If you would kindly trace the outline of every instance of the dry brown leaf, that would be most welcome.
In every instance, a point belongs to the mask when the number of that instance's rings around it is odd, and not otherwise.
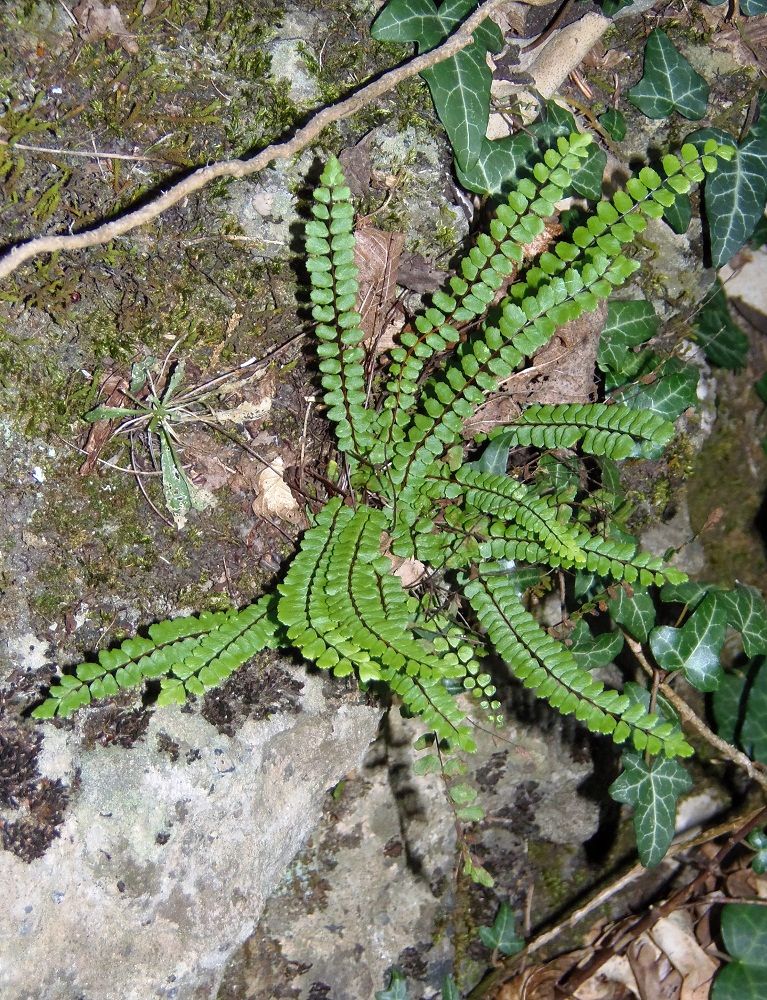
[[[438,269],[420,253],[402,254],[396,276],[397,284],[407,289],[421,294],[435,291],[439,289],[446,283],[447,273]]]
[[[628,958],[623,955],[613,955],[604,964],[594,976],[576,990],[574,997],[578,1000],[637,1000],[639,994],[635,978]]]
[[[339,160],[343,168],[346,181],[353,195],[357,198],[364,199],[370,194],[372,183],[372,164],[369,147],[369,134],[354,145],[343,150],[339,155]]]
[[[396,295],[396,276],[399,260],[404,243],[404,234],[383,231],[367,225],[356,232],[355,261],[359,271],[359,309],[362,319],[361,325],[365,335],[364,342],[377,351],[385,350],[392,346],[391,342],[387,344],[381,343],[383,333],[389,323],[391,307]]]
[[[79,476],[87,476],[92,474],[104,447],[111,437],[119,421],[113,420],[100,420],[90,426],[83,448],[86,458],[78,470]],[[126,396],[125,392],[129,386],[125,377],[118,373],[112,373],[106,377],[100,388],[99,394],[102,405],[113,407],[134,407],[134,402]]]
[[[639,1000],[678,1000],[682,981],[681,975],[673,969],[671,964],[654,942],[644,934],[638,939],[633,941],[627,950],[627,955],[637,984]]]
[[[680,909],[657,921],[651,932],[653,941],[661,948],[677,972],[682,978],[679,1000],[708,1000],[711,981],[718,966],[702,949],[695,938],[691,917],[687,911]],[[656,1000],[655,996],[648,996],[648,1000]]]
[[[400,579],[403,587],[408,588],[414,586],[423,578],[426,568],[424,564],[415,558],[405,558],[389,556],[391,562],[394,575]]]
[[[535,403],[554,404],[569,402],[587,402],[591,399],[594,388],[594,375],[599,339],[607,317],[607,305],[603,300],[597,309],[586,313],[560,328],[547,344],[535,355],[528,370],[521,372],[507,384],[517,399],[523,398],[525,404]],[[529,371],[530,379],[524,379]]]
[[[503,392],[493,397],[481,405],[473,415],[464,422],[463,433],[467,438],[488,433],[497,428],[513,422],[519,415],[521,408],[511,393]]]
[[[262,516],[275,515],[298,526],[303,520],[299,506],[283,477],[285,464],[281,456],[271,460],[270,467],[264,469],[258,474],[257,481],[259,494],[253,502],[252,507],[255,514]]]
[[[711,43],[714,48],[727,51],[740,66],[752,68],[763,74],[767,74],[767,15],[758,15],[740,19],[737,24],[726,24],[712,34]]]
[[[94,42],[104,38],[113,49],[119,46],[130,55],[136,55],[139,50],[135,37],[126,28],[119,10],[115,4],[106,7],[100,0],[82,0],[73,8],[72,13],[80,26],[80,34],[85,42]]]

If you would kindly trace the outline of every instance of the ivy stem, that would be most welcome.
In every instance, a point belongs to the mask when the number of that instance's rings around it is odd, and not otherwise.
[[[684,723],[722,756],[746,772],[751,780],[755,781],[767,793],[767,774],[762,766],[713,732],[709,727],[686,702],[666,683],[661,683],[657,690],[674,708]],[[648,660],[641,643],[635,640],[624,631],[625,640],[643,671],[651,678],[655,679],[657,671]]]

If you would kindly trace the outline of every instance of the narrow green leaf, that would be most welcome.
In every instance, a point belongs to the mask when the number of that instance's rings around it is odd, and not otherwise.
[[[385,990],[377,991],[375,995],[376,1000],[408,1000],[409,996],[407,989],[407,981],[405,975],[397,969],[393,969],[390,975],[388,986]]]

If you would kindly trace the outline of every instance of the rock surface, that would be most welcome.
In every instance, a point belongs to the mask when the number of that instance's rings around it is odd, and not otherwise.
[[[64,786],[69,799],[64,820],[43,856],[28,862],[7,851],[0,853],[0,884],[4,886],[0,925],[0,994],[7,1000],[29,1000],[44,996],[53,1000],[146,1000],[151,997],[185,1000],[215,995],[226,959],[253,931],[264,904],[319,817],[325,792],[358,765],[376,731],[381,711],[352,699],[333,704],[323,697],[321,679],[284,665],[283,688],[292,683],[303,692],[287,710],[259,721],[249,720],[230,738],[198,715],[177,708],[153,714],[142,738],[131,748],[83,746],[81,732],[47,728],[37,762],[41,775]]]

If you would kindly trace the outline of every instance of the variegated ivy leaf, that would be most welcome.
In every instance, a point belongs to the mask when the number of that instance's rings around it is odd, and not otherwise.
[[[500,29],[490,20],[486,20],[474,33],[473,43],[422,74],[430,89],[437,113],[448,134],[458,166],[470,171],[479,159],[486,132],[489,113],[491,75],[485,56],[488,51],[497,52],[504,45]],[[432,0],[390,0],[377,17],[371,29],[373,38],[386,41],[416,42],[420,53],[431,49],[444,39],[476,5],[474,0],[445,0],[438,9]]]
[[[713,365],[732,370],[739,370],[745,365],[749,343],[747,337],[731,317],[724,289],[718,278],[711,291],[707,294],[704,304],[694,317],[694,324],[697,334],[697,339],[703,349],[707,359]]]
[[[629,100],[647,117],[655,119],[667,117],[674,111],[689,119],[697,120],[703,117],[707,108],[709,89],[708,85],[676,48],[662,30],[654,29],[648,38],[644,55],[644,73],[639,83],[628,91]]]
[[[457,176],[462,186],[477,193],[497,195],[508,191],[521,177],[524,169],[529,167],[539,156],[540,144],[544,146],[552,145],[560,135],[565,137],[578,130],[572,114],[552,102],[546,102],[538,119],[524,132],[495,140],[484,139],[476,162],[470,170],[465,170],[458,164]],[[573,175],[572,189],[584,197],[596,200],[601,197],[602,178],[606,161],[606,154],[593,142],[583,164]]]
[[[672,358],[661,366],[659,370],[653,373],[653,379],[639,384],[629,386],[615,396],[615,400],[637,409],[648,410],[672,421],[688,408],[696,404],[697,396],[696,391],[699,378],[699,370],[676,359]]]
[[[762,1000],[767,994],[767,908],[753,904],[729,904],[722,909],[721,930],[726,949],[733,960],[725,964],[718,972],[711,993],[711,1000]]]
[[[487,948],[498,951],[507,956],[514,955],[524,947],[524,939],[519,937],[516,932],[516,918],[514,912],[506,902],[501,902],[492,926],[482,926],[478,928],[478,934],[481,941]]]
[[[680,796],[692,787],[692,780],[676,759],[657,757],[647,764],[641,754],[625,750],[622,756],[623,771],[610,787],[609,792],[614,800],[633,807],[634,811],[633,820],[640,862],[646,867],[657,865],[665,856],[674,834],[677,802]]]
[[[692,205],[690,197],[685,194],[677,194],[674,204],[668,208],[664,210],[664,219],[676,234],[684,234],[689,227],[692,216]]]
[[[621,112],[616,109],[610,108],[601,115],[598,120],[615,142],[621,142],[625,137],[627,128],[625,117]]]
[[[763,94],[760,103],[760,119],[738,146],[729,134],[717,129],[707,128],[695,132],[686,139],[699,147],[709,138],[715,138],[736,148],[736,153],[732,160],[721,163],[719,169],[706,180],[704,198],[710,238],[712,262],[715,267],[723,265],[739,251],[750,237],[763,215],[767,193],[767,97]]]
[[[744,650],[747,656],[752,657],[767,653],[767,607],[761,594],[756,588],[738,583],[733,590],[721,592],[717,597],[727,611],[728,624],[741,633]]]
[[[649,634],[655,623],[656,609],[651,596],[645,591],[636,591],[631,597],[622,587],[618,592],[617,596],[608,602],[608,609],[611,617],[616,624],[620,625],[635,639],[641,642],[646,641]]]
[[[624,642],[623,636],[620,631],[608,632],[597,636],[593,636],[587,624],[581,619],[575,626],[569,637],[572,644],[570,648],[579,667],[586,670],[593,670],[611,663],[622,650]]]
[[[635,356],[629,352],[629,348],[645,343],[657,334],[659,323],[659,319],[653,306],[646,299],[616,300],[608,302],[607,319],[600,338],[597,356],[597,365],[604,372],[610,371],[616,375],[632,373]]]
[[[757,661],[747,672],[728,673],[714,696],[713,704],[718,733],[724,738],[743,747],[748,754],[760,762],[767,764],[767,666]]]
[[[723,676],[719,655],[724,641],[727,624],[727,612],[717,593],[708,593],[682,627],[661,626],[653,630],[649,638],[650,646],[659,665],[666,671],[683,671],[688,682],[701,691],[713,691],[717,689]]]

